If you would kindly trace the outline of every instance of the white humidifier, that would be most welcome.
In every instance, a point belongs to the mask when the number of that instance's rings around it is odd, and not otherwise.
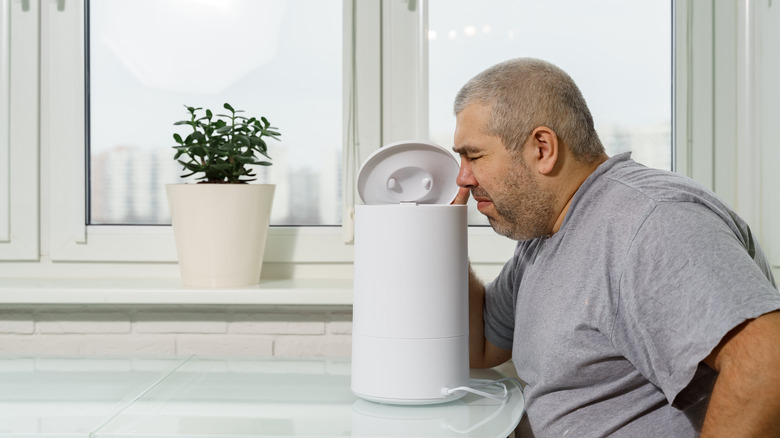
[[[385,146],[374,153],[362,164],[358,179],[358,193],[365,205],[356,206],[355,223],[352,374],[351,389],[357,396],[370,401],[393,404],[431,404],[459,399],[466,392],[449,390],[469,384],[468,343],[467,209],[462,205],[449,205],[457,193],[458,164],[453,155],[440,146],[423,142],[401,142]]]

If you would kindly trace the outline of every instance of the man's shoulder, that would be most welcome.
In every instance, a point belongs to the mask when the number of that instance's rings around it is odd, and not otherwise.
[[[609,246],[612,250],[621,251],[620,245],[628,244],[620,236],[630,240],[651,220],[659,226],[671,226],[683,228],[701,223],[701,218],[706,217],[727,224],[733,233],[744,236],[747,227],[726,203],[719,199],[717,195],[689,178],[673,172],[646,167],[631,160],[624,159],[615,162],[598,172],[575,198],[570,208],[571,216],[564,225],[567,230],[587,242],[597,238],[610,242]]]
[[[688,177],[671,171],[646,167],[633,161],[626,161],[617,164],[602,175],[601,182],[604,189],[617,185],[628,190],[634,196],[647,198],[657,202],[678,201],[688,201],[700,198],[716,198],[715,194],[700,184]]]

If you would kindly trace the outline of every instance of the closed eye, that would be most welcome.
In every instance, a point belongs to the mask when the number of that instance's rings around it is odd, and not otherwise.
[[[457,154],[466,159],[472,161],[482,157],[482,150],[479,148],[467,145],[465,146],[457,147],[453,147],[453,151]]]

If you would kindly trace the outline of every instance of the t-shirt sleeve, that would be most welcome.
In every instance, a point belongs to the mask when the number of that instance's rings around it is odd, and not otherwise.
[[[515,307],[517,288],[517,260],[521,245],[515,249],[515,256],[506,263],[497,277],[491,282],[485,285],[485,305],[483,314],[485,337],[489,342],[502,349],[511,350],[513,344],[515,316]]]
[[[696,380],[701,376],[700,363],[731,329],[745,321],[780,308],[780,296],[771,279],[771,274],[763,271],[724,221],[703,205],[692,203],[669,203],[657,205],[638,231],[628,251],[619,285],[619,294],[612,334],[612,341],[616,349],[628,358],[642,374],[662,390],[670,403],[681,409],[707,395],[703,388],[698,397],[688,389],[698,386]]]

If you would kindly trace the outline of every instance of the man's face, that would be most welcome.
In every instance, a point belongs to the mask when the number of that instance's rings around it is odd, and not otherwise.
[[[472,104],[463,109],[458,115],[454,139],[454,150],[461,156],[461,165],[457,180],[458,185],[470,189],[472,197],[476,200],[478,210],[487,217],[495,232],[516,240],[524,240],[550,234],[553,217],[553,196],[541,186],[535,174],[526,164],[522,154],[510,152],[504,145],[500,138],[485,133],[490,114],[488,107],[477,104]],[[530,148],[530,138],[523,147],[524,152]]]

